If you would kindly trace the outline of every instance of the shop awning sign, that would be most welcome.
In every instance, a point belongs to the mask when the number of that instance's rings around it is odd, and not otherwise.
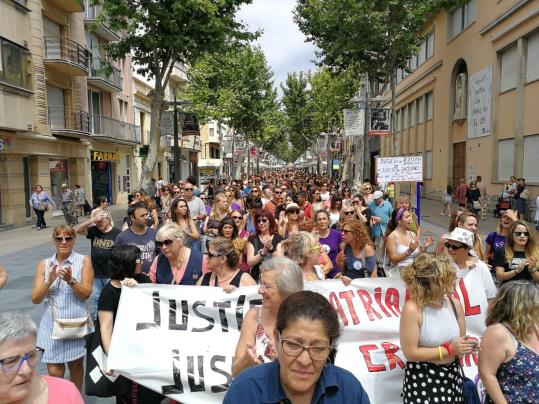
[[[120,157],[118,152],[97,151],[91,151],[91,157],[92,161],[119,161]]]

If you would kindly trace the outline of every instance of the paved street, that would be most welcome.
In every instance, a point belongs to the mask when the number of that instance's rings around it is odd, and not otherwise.
[[[36,266],[40,260],[53,254],[53,246],[51,238],[52,228],[56,225],[63,223],[63,216],[48,220],[49,227],[38,232],[31,225],[6,231],[0,233],[0,262],[7,267],[9,275],[8,283],[0,292],[0,310],[15,309],[28,313],[38,324],[42,311],[42,305],[33,305],[30,299],[30,294]],[[429,200],[422,200],[422,240],[427,236],[439,237],[447,228],[448,218],[440,215],[440,203]],[[480,230],[483,240],[485,234],[496,228],[497,220],[490,216],[480,223]],[[75,251],[84,254],[90,254],[90,246],[88,240],[84,237],[78,237],[75,246]],[[125,207],[113,206],[111,210],[116,226],[120,227],[123,221]],[[113,403],[114,399],[99,399],[92,397],[85,397],[85,403]],[[41,373],[45,373],[46,369],[43,364],[37,369]]]

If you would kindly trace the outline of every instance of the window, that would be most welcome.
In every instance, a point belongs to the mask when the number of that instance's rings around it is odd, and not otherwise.
[[[513,171],[514,144],[514,139],[507,139],[498,141],[498,181],[504,181],[514,174]]]
[[[209,137],[214,137],[214,134],[215,130],[212,126],[210,129],[209,127]]]
[[[25,88],[29,88],[28,52],[23,48],[0,37],[0,80],[11,84]]]
[[[419,98],[417,102],[418,104],[418,114],[417,123],[420,124],[424,122],[425,111],[424,110],[424,98],[423,96]]]
[[[476,8],[476,0],[472,0],[464,5],[457,8],[453,11],[449,13],[449,23],[448,25],[450,30],[449,34],[449,38],[452,39],[467,28],[475,20]]]
[[[518,66],[517,57],[517,46],[512,46],[501,53],[501,78],[500,91],[506,91],[512,89],[516,87],[517,79],[517,70]]]
[[[410,118],[410,127],[412,127],[416,125],[416,103],[417,102],[413,101],[409,104]]]
[[[539,33],[538,33],[528,38],[527,45],[527,82],[530,82],[539,79]]]
[[[432,151],[426,151],[425,156],[426,160],[425,165],[426,169],[425,170],[425,179],[432,179]]]
[[[403,118],[403,130],[407,129],[409,127],[408,110],[408,106],[406,106],[402,108]]]
[[[401,115],[401,111],[399,110],[397,110],[396,113],[396,128],[397,128],[396,132],[399,132],[400,130]]]
[[[429,93],[428,93],[426,97],[427,99],[427,120],[429,120],[433,119],[433,93],[431,92]]]
[[[434,55],[434,32],[432,32],[427,36],[426,41],[426,59],[428,59]]]
[[[418,66],[421,66],[425,61],[427,57],[426,53],[426,49],[427,43],[425,39],[420,45],[419,50],[418,57],[417,55],[418,61]]]
[[[523,171],[523,176],[527,182],[539,182],[539,171],[537,168],[537,156],[539,156],[539,135],[534,135],[530,136],[524,136],[524,148]]]

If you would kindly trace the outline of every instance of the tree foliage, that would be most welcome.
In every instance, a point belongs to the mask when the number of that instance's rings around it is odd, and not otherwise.
[[[123,58],[127,54],[131,54],[137,72],[154,81],[154,90],[151,105],[151,140],[149,153],[143,168],[141,182],[143,187],[147,186],[156,163],[160,134],[159,128],[160,116],[164,108],[163,99],[175,62],[180,62],[189,65],[196,62],[202,55],[219,50],[226,42],[234,40],[248,40],[255,36],[246,31],[241,23],[235,21],[235,14],[241,5],[250,3],[250,0],[93,0],[93,4],[99,4],[102,8],[101,20],[106,22],[111,29],[122,34],[118,42],[108,44],[106,48],[108,55],[115,59]]]

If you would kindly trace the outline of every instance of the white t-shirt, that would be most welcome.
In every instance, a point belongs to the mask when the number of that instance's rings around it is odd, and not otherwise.
[[[330,194],[328,190],[326,193],[321,193],[320,197],[321,199],[321,201],[328,201],[330,198]]]
[[[457,282],[469,273],[473,276],[474,280],[473,280],[472,284],[478,287],[481,285],[483,286],[487,299],[491,299],[495,297],[497,293],[497,290],[492,277],[489,269],[486,263],[478,259],[474,267],[459,268],[454,262],[453,264],[457,272]]]

